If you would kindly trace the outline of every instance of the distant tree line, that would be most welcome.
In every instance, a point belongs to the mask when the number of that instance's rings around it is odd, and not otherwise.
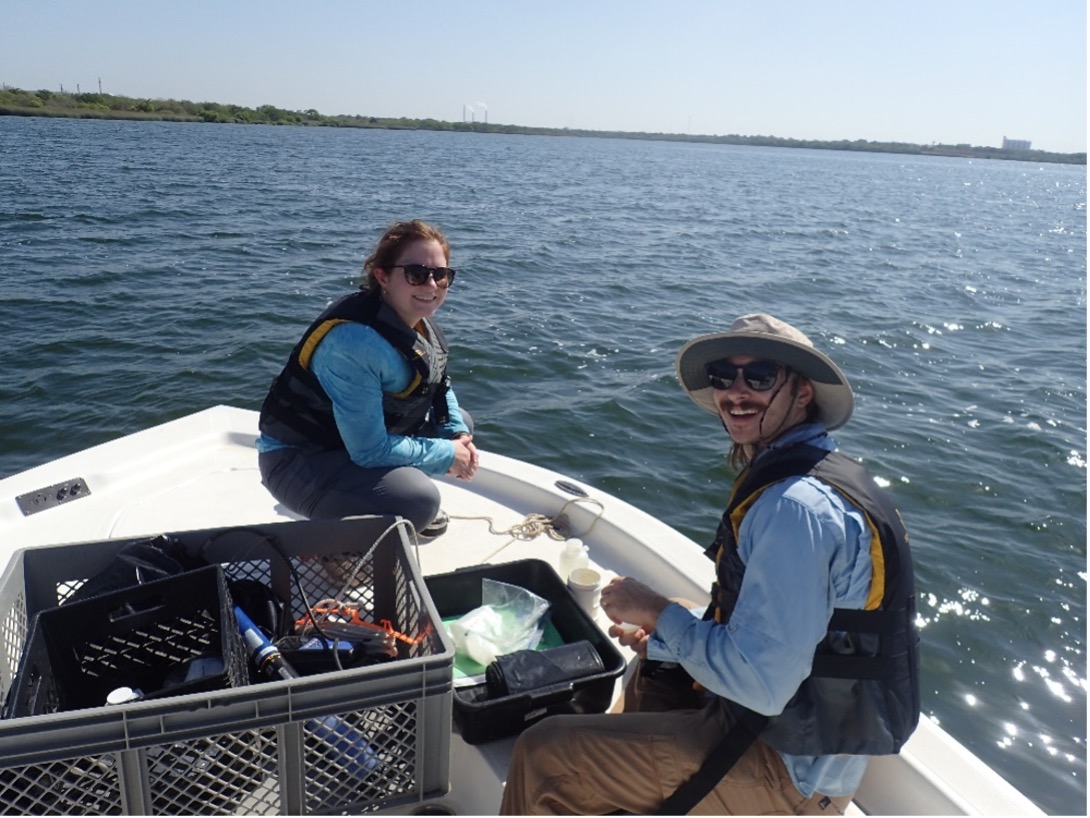
[[[702,135],[547,128],[475,122],[454,122],[431,119],[396,118],[350,115],[326,116],[315,110],[291,111],[268,105],[251,108],[223,103],[137,98],[101,93],[71,93],[43,90],[29,91],[3,86],[0,90],[0,115],[45,116],[81,118],[157,120],[247,124],[369,128],[600,137],[742,145],[969,157],[1077,164],[1086,164],[1086,153],[1058,153],[1036,150],[1021,151],[967,145],[919,144],[857,140],[803,140],[770,136]]]

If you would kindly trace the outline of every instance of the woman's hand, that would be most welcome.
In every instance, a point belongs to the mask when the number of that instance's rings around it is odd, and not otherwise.
[[[462,480],[471,480],[477,471],[479,460],[479,454],[472,441],[472,435],[463,434],[453,440],[455,457],[448,474]]]

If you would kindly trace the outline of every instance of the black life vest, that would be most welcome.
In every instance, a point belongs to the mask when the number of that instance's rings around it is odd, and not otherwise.
[[[727,623],[737,601],[746,569],[738,554],[737,538],[743,516],[766,488],[788,477],[809,475],[827,483],[862,510],[872,533],[871,552],[873,571],[868,599],[863,610],[834,609],[825,637],[816,648],[811,672],[780,715],[769,717],[760,738],[785,754],[811,756],[838,754],[877,755],[897,753],[917,726],[920,709],[918,649],[913,571],[907,532],[891,499],[856,461],[842,454],[803,444],[762,456],[738,477],[714,542],[707,553],[715,559],[717,579],[709,612],[717,621]]]
[[[413,368],[414,375],[407,389],[400,393],[383,395],[384,422],[390,434],[411,435],[419,431],[427,421],[440,425],[450,420],[446,394],[450,384],[446,369],[448,350],[443,331],[433,322],[423,318],[424,334],[409,328],[382,299],[378,289],[349,294],[330,305],[309,327],[294,348],[284,368],[275,378],[261,408],[258,428],[262,433],[287,445],[312,450],[345,449],[335,421],[331,400],[310,368],[310,361],[319,343],[334,326],[348,321],[370,326],[403,355]]]

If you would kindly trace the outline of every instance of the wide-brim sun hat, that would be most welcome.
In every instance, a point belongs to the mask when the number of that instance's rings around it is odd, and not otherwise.
[[[698,406],[718,416],[719,412],[706,371],[706,364],[733,356],[751,356],[756,359],[781,363],[810,380],[813,386],[818,419],[829,429],[840,428],[850,419],[854,408],[854,394],[846,377],[832,360],[815,348],[807,336],[789,324],[766,314],[755,313],[742,316],[734,321],[728,331],[700,336],[691,340],[682,347],[676,361],[677,374],[683,389]]]

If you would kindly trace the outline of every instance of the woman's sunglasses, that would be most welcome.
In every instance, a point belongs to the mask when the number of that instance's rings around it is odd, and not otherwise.
[[[775,384],[782,365],[774,362],[766,361],[756,361],[742,365],[738,365],[726,360],[718,360],[706,364],[705,368],[707,376],[712,387],[719,390],[729,390],[736,379],[737,374],[741,372],[746,385],[754,391],[761,392],[770,390]]]
[[[409,285],[418,286],[426,284],[429,278],[434,278],[436,285],[441,288],[448,288],[453,282],[457,271],[448,267],[431,267],[420,264],[408,264],[404,265],[391,265],[392,268],[400,267],[403,271]]]

